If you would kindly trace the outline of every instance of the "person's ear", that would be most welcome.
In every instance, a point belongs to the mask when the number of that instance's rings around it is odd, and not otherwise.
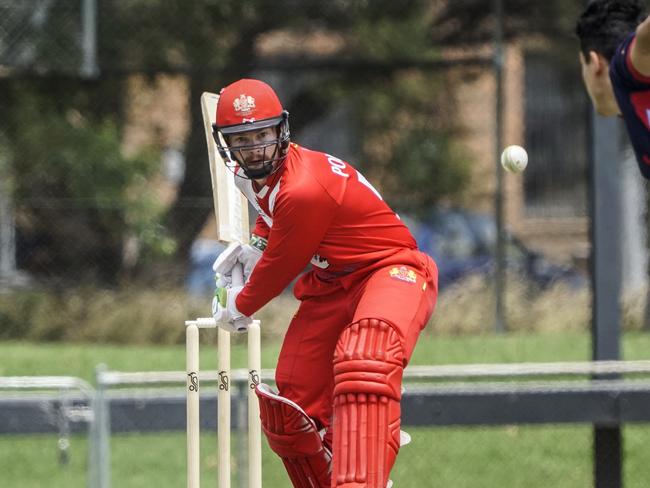
[[[608,63],[603,56],[592,50],[588,54],[589,65],[591,65],[593,70],[595,74],[600,75],[604,72],[604,73],[608,74]]]

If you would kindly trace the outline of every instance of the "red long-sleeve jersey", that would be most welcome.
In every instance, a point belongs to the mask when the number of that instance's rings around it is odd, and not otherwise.
[[[293,279],[301,273],[310,262],[319,281],[324,282],[336,281],[352,274],[361,276],[364,268],[372,269],[373,265],[405,249],[416,249],[416,243],[410,232],[365,178],[348,163],[327,154],[310,150],[292,143],[282,168],[268,179],[266,186],[256,192],[250,180],[236,177],[237,185],[260,214],[253,233],[268,239],[268,244],[247,283],[237,298],[236,305],[239,311],[250,316],[283,291]]]

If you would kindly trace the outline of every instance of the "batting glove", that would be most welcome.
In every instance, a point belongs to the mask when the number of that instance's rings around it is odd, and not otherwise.
[[[243,265],[243,270],[245,282],[247,282],[254,268],[261,257],[263,252],[267,246],[267,240],[263,238],[253,234],[250,239],[249,244],[242,246],[242,251],[238,259]]]
[[[215,295],[212,302],[212,314],[218,326],[230,332],[245,332],[252,321],[252,318],[244,315],[238,311],[235,302],[236,299],[243,287],[238,286],[229,288],[219,287],[215,290]]]
[[[218,287],[227,287],[232,285],[232,269],[240,262],[243,267],[243,272],[244,282],[247,282],[255,266],[261,257],[263,250],[266,248],[267,240],[253,234],[249,244],[243,245],[236,243],[231,243],[217,258],[213,265],[213,269],[216,275],[216,283]]]
[[[224,288],[232,284],[232,270],[238,262],[238,258],[242,250],[242,245],[237,242],[233,242],[223,251],[218,256],[213,265],[213,270],[216,275],[216,281],[217,287]]]

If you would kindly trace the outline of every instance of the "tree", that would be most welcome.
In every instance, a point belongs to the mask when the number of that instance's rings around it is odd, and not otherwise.
[[[371,175],[383,180],[382,186],[390,199],[415,183],[404,170],[403,156],[428,170],[417,174],[426,178],[416,180],[422,188],[401,202],[412,208],[432,203],[435,199],[460,189],[468,174],[466,165],[458,164],[447,142],[453,131],[440,131],[436,136],[438,144],[419,151],[417,145],[426,143],[426,129],[433,129],[430,109],[443,99],[429,86],[440,86],[433,72],[419,78],[404,73],[398,64],[404,60],[433,60],[439,52],[428,33],[436,14],[431,1],[417,0],[394,2],[384,0],[348,2],[287,1],[283,2],[222,0],[186,3],[180,0],[154,2],[142,0],[108,5],[101,17],[111,18],[110,29],[121,36],[102,31],[101,67],[104,72],[125,68],[152,73],[166,71],[187,73],[190,78],[191,131],[186,146],[186,176],[175,204],[169,212],[168,221],[181,255],[185,254],[210,212],[209,207],[198,208],[188,204],[199,196],[209,202],[210,188],[199,102],[201,91],[213,91],[240,77],[248,76],[260,69],[277,74],[284,68],[291,70],[300,64],[314,67],[311,72],[303,71],[290,82],[292,93],[287,102],[294,124],[299,127],[320,116],[335,105],[352,100],[361,127],[355,136],[381,141],[388,133],[399,134],[394,145],[401,144],[398,156],[390,146],[384,153],[370,154],[372,142],[357,145],[358,159]],[[331,67],[317,71],[317,53],[310,53],[290,41],[271,54],[262,52],[261,44],[270,38],[309,39],[314,32],[319,32],[340,46],[328,59]],[[415,115],[410,123],[398,122],[400,107],[407,109],[399,95],[408,85],[419,85],[418,89],[409,89],[408,110]],[[437,182],[448,181],[450,185],[433,194],[424,188],[432,179]],[[439,177],[447,170],[457,175],[447,179]],[[286,54],[287,50],[300,52],[293,57]],[[425,99],[414,100],[415,93]],[[419,137],[408,135],[413,130]]]
[[[454,122],[453,99],[441,81],[440,45],[481,45],[491,40],[491,2],[476,0],[456,2],[437,0],[370,0],[344,1],[286,0],[278,3],[267,0],[131,0],[127,2],[98,2],[100,80],[84,84],[73,78],[57,78],[58,105],[50,111],[64,117],[72,107],[100,134],[108,134],[104,121],[112,119],[112,134],[119,139],[123,121],[124,81],[129,74],[178,73],[189,77],[190,132],[185,149],[186,175],[177,198],[166,216],[166,223],[177,244],[179,256],[184,257],[211,210],[210,184],[199,102],[201,91],[214,91],[239,77],[255,75],[282,78],[287,94],[286,100],[294,125],[302,127],[337,106],[344,106],[354,121],[355,160],[371,180],[378,183],[385,197],[400,207],[418,210],[462,189],[466,183],[471,162],[452,142],[461,129]],[[512,0],[505,2],[508,36],[516,31],[562,32],[573,3]],[[75,36],[65,36],[60,11],[40,17],[44,32],[60,36],[65,46]],[[38,71],[44,72],[49,57],[37,54],[49,45],[39,38],[34,59],[39,60]],[[302,43],[317,38],[327,40],[326,55]],[[46,94],[51,77],[35,88],[38,96]],[[11,100],[15,114],[20,112],[19,99]],[[119,254],[119,245],[113,242],[113,255]],[[6,83],[21,84],[16,78]]]
[[[86,278],[101,277],[104,281],[113,282],[122,270],[122,254],[125,236],[132,231],[143,237],[145,249],[160,250],[165,244],[164,235],[157,230],[158,206],[146,182],[154,170],[156,160],[154,154],[126,157],[122,154],[120,135],[114,122],[107,119],[95,120],[87,117],[82,97],[76,97],[68,91],[70,83],[58,87],[50,79],[48,83],[28,83],[23,79],[21,84],[9,83],[3,91],[3,131],[10,145],[8,169],[20,230],[19,265],[31,271],[82,281]]]

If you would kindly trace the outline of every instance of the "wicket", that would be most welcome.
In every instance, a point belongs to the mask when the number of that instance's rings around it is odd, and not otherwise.
[[[186,321],[187,423],[187,488],[200,488],[200,455],[199,378],[199,328],[215,328],[216,324],[213,318],[199,318],[192,321]],[[248,329],[248,411],[248,479],[250,488],[262,488],[261,472],[261,427],[259,413],[259,405],[254,390],[259,381],[261,366],[260,321],[254,320]],[[217,417],[218,457],[218,488],[231,488],[230,460],[230,428],[231,424],[230,399],[230,333],[218,327],[218,396],[217,403],[218,413]]]

